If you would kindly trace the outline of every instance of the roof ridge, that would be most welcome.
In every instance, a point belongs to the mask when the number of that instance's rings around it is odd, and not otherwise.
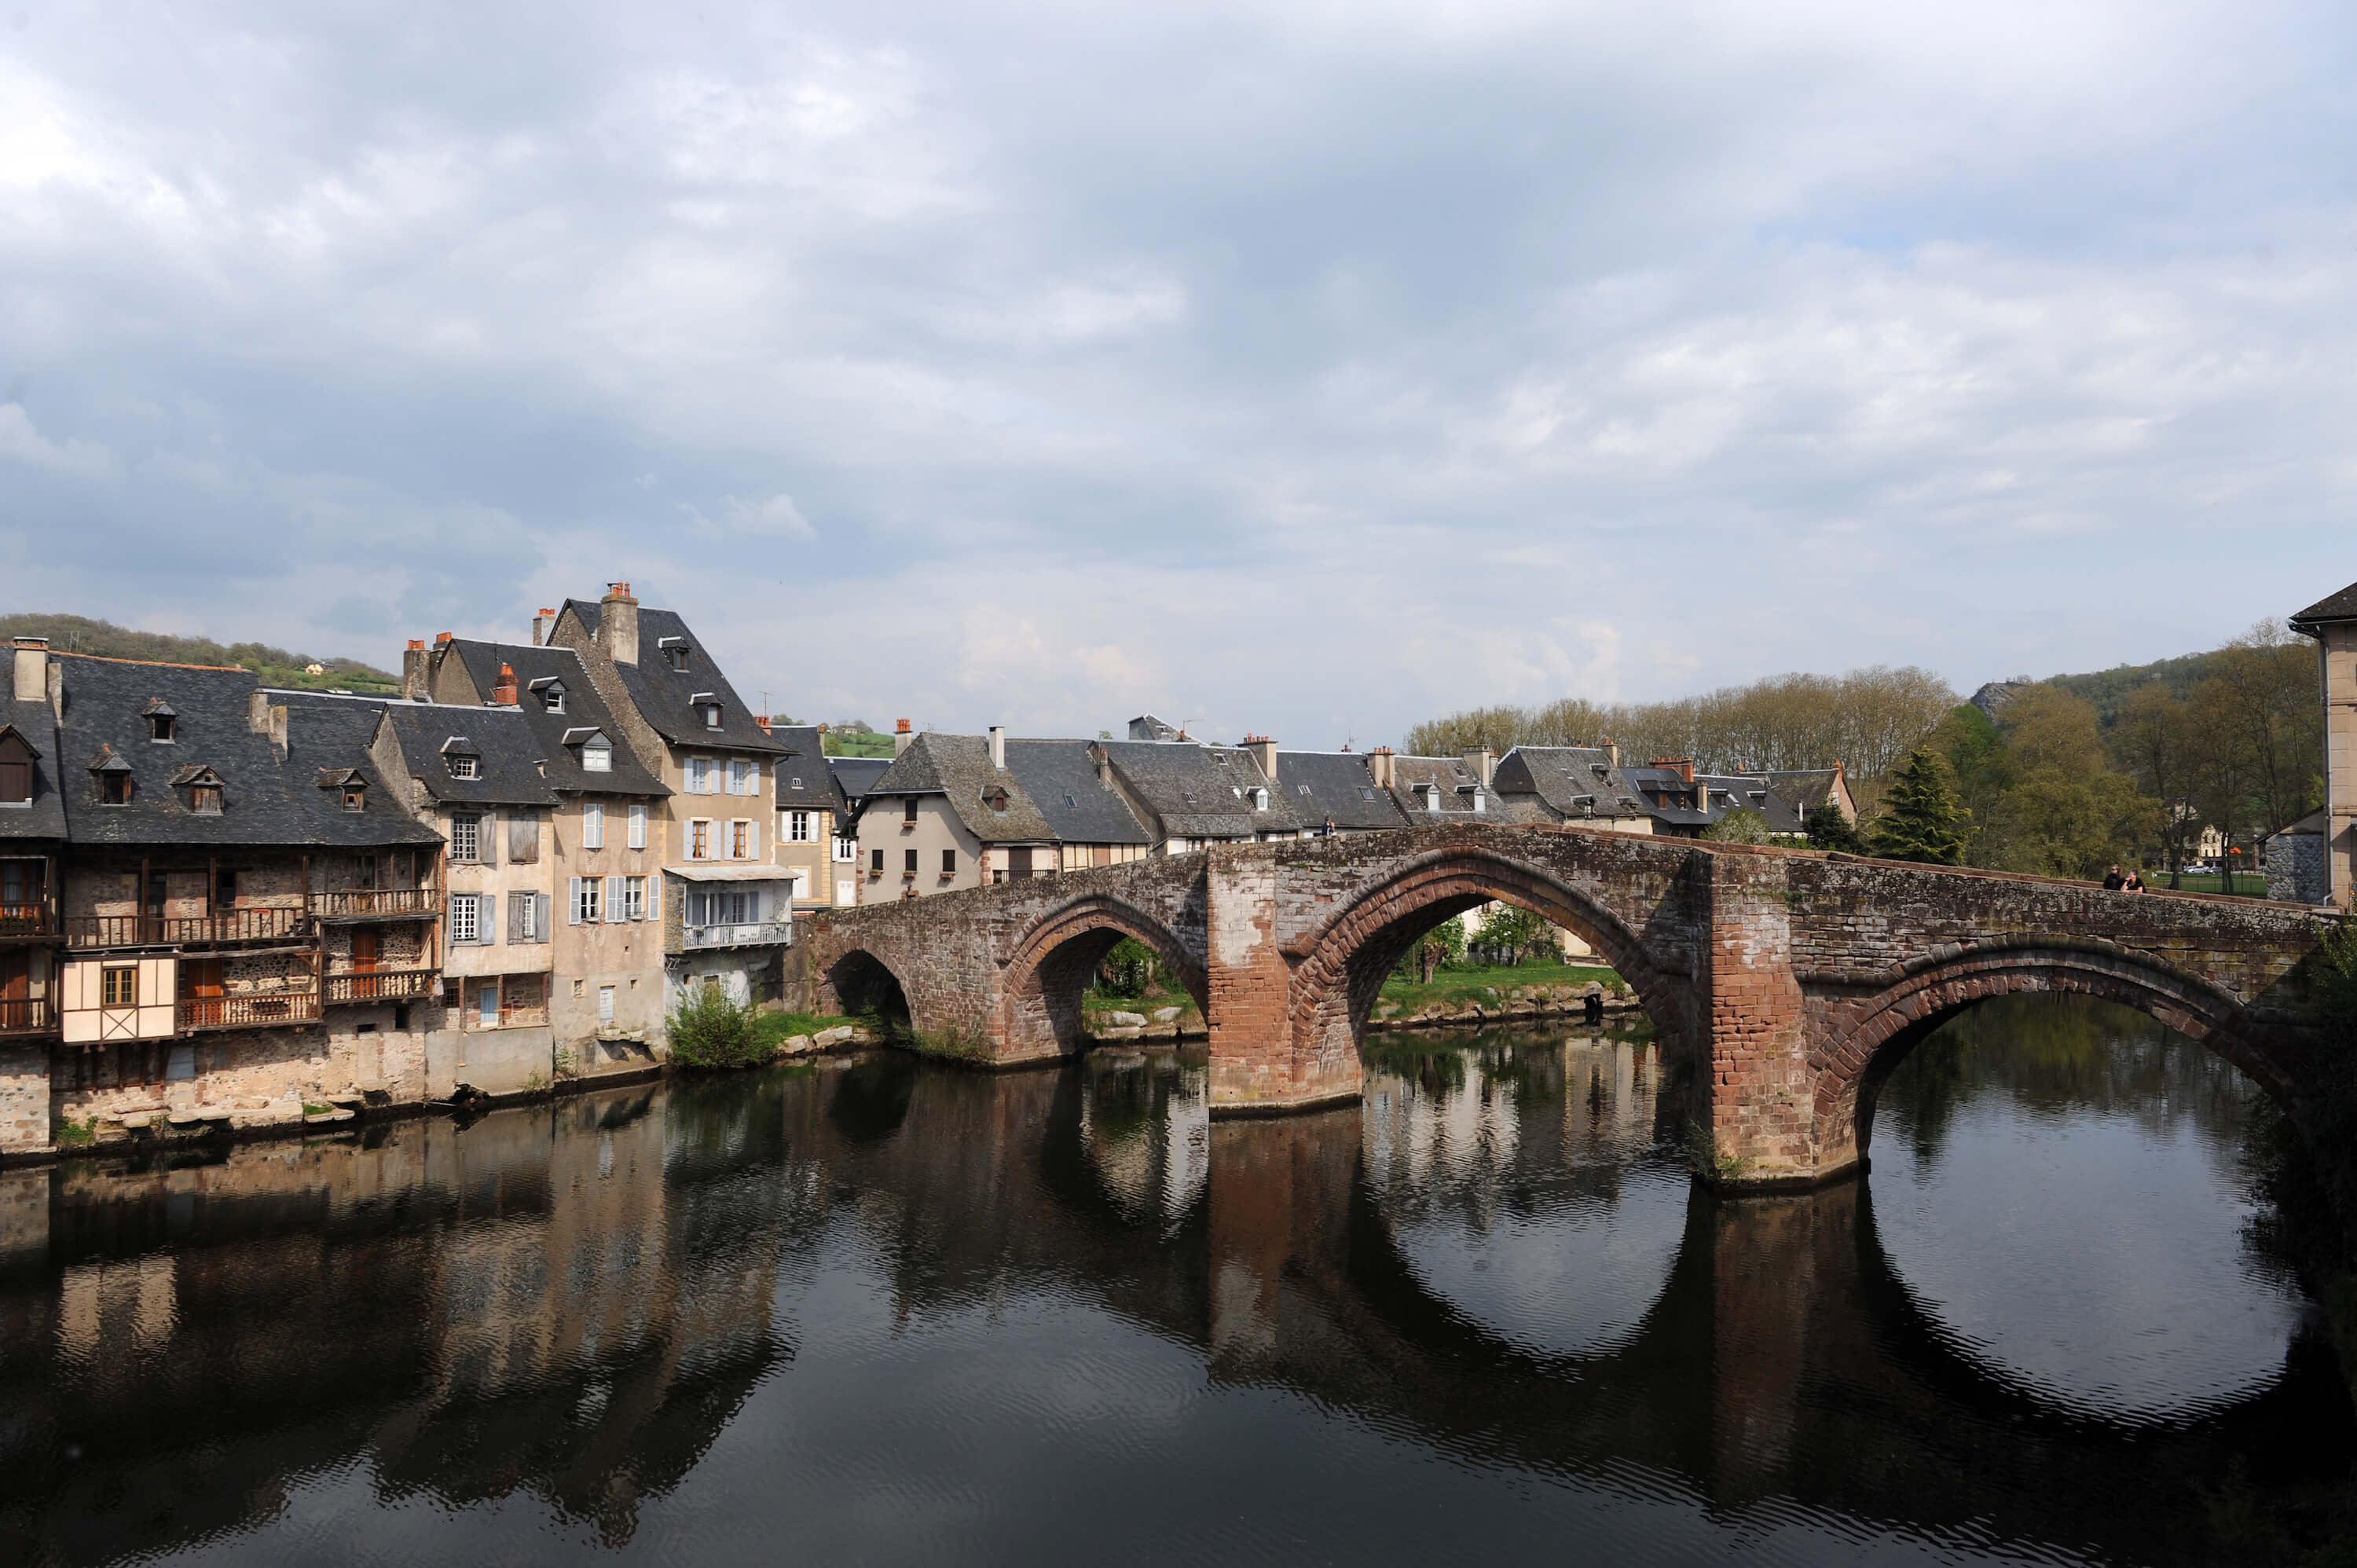
[[[67,650],[50,650],[51,657],[81,659],[95,661],[156,668],[199,670],[216,671],[253,673],[247,667],[240,665],[221,666],[172,661],[135,660],[111,656],[102,656]]]

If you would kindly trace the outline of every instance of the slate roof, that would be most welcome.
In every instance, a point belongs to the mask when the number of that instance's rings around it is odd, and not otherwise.
[[[1748,808],[1760,811],[1767,821],[1769,831],[1773,834],[1798,835],[1807,832],[1805,822],[1788,800],[1775,790],[1766,775],[1711,776],[1697,774],[1696,783],[1710,788],[1709,821],[1715,824],[1736,809]]]
[[[1542,822],[1554,820],[1532,805],[1501,793],[1494,780],[1483,792],[1483,811],[1473,811],[1473,789],[1480,781],[1474,768],[1459,757],[1431,757],[1399,755],[1392,757],[1393,784],[1390,793],[1411,827],[1453,817],[1504,823]],[[1441,800],[1438,812],[1430,811],[1417,786],[1437,786]]]
[[[379,777],[367,753],[379,718],[375,703],[333,699],[296,703],[274,692],[267,700],[288,707],[288,750],[283,761],[270,738],[250,728],[251,700],[263,689],[250,671],[51,654],[64,669],[65,716],[59,750],[70,836],[76,844],[361,847],[441,842],[404,808],[405,796]],[[212,768],[225,782],[222,812],[195,813],[171,780],[197,767]],[[102,806],[92,766],[111,759],[127,768],[134,780],[132,802],[123,806]],[[370,785],[362,811],[345,811],[339,789],[319,786],[322,770],[357,769]],[[162,696],[178,714],[173,742],[149,739],[148,705]]]
[[[974,836],[985,843],[1044,843],[1055,842],[1055,831],[1028,796],[1012,768],[996,769],[990,766],[987,740],[983,736],[925,732],[918,735],[906,750],[895,758],[869,792],[870,799],[901,795],[942,794],[950,809]],[[985,791],[1003,789],[1006,797],[1006,811],[994,811],[985,801]]]
[[[1648,815],[1641,804],[1625,805],[1626,800],[1641,800],[1609,750],[1598,747],[1560,746],[1516,746],[1499,760],[1493,774],[1493,789],[1517,800],[1534,800],[1543,808],[1545,820],[1625,820]]]
[[[1086,740],[1011,739],[1006,742],[1006,764],[1060,843],[1150,844],[1154,839],[1115,790],[1101,780]]]
[[[639,798],[668,796],[672,791],[640,763],[575,650],[557,646],[516,645],[453,638],[447,655],[457,658],[479,694],[492,693],[502,663],[516,676],[521,704],[516,711],[532,736],[532,749],[525,760],[545,760],[548,788],[569,793],[616,795]],[[572,741],[582,739],[578,732],[594,726],[613,742],[612,771],[593,774],[580,767]],[[552,679],[563,682],[565,712],[558,714],[546,711],[544,683]],[[423,754],[411,752],[404,737],[404,755],[415,767]],[[487,705],[481,712],[500,712]]]
[[[1696,785],[1685,779],[1680,768],[1647,766],[1627,768],[1623,770],[1638,800],[1657,823],[1673,827],[1699,829],[1711,825],[1715,818],[1688,802],[1697,796]]]
[[[2288,618],[2296,630],[2326,623],[2357,619],[2357,584],[2352,584]]]
[[[537,764],[548,752],[522,713],[517,709],[389,702],[382,704],[404,763],[432,800],[444,804],[468,803],[554,806],[560,796]],[[464,737],[479,760],[476,779],[453,779],[447,762],[452,739]]]
[[[1837,775],[1834,768],[1818,769],[1768,770],[1763,775],[1770,788],[1785,800],[1809,813],[1834,808],[1831,792]]]
[[[0,724],[15,729],[37,755],[33,764],[33,797],[26,806],[0,807],[0,841],[63,840],[68,829],[61,779],[61,750],[52,712],[44,694],[22,700],[0,701]],[[13,671],[0,671],[0,674],[13,681]]]
[[[1278,751],[1276,786],[1308,827],[1321,828],[1329,818],[1340,831],[1374,831],[1408,826],[1400,807],[1388,792],[1375,786],[1366,756],[1357,752]]]
[[[823,810],[840,812],[845,809],[845,800],[823,752],[823,736],[816,725],[771,725],[770,735],[791,747],[794,755],[779,759],[776,768],[776,797],[779,810]]]
[[[829,757],[823,758],[846,807],[872,792],[876,783],[890,767],[892,759],[858,757]]]
[[[1301,813],[1265,778],[1251,750],[1173,741],[1099,741],[1093,745],[1106,755],[1133,796],[1158,822],[1160,838],[1248,839],[1262,832],[1297,832],[1304,823]],[[1258,788],[1269,789],[1269,809],[1258,811],[1239,792]]]
[[[767,753],[791,749],[753,722],[756,715],[737,693],[705,647],[675,612],[641,607],[638,609],[639,662],[614,666],[647,723],[672,744],[691,747],[705,746]],[[597,602],[567,599],[565,606],[593,633],[599,628],[602,607]],[[708,692],[721,703],[723,723],[718,729],[709,728],[694,709],[694,698]],[[674,671],[663,649],[673,640],[689,648],[688,669]]]

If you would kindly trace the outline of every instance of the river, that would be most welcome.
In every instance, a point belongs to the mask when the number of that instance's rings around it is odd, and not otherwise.
[[[2357,1459],[2350,1400],[2321,1312],[2252,1239],[2244,1082],[2195,1045],[2105,1004],[2042,997],[1984,1004],[1920,1047],[1882,1091],[1866,1177],[1811,1196],[1719,1203],[1688,1181],[1659,1058],[1642,1034],[1565,1029],[1376,1037],[1361,1106],[1298,1119],[1211,1123],[1200,1053],[1103,1050],[1070,1068],[989,1076],[890,1054],[600,1092],[479,1118],[387,1123],[339,1138],[0,1173],[0,1563],[1007,1562],[2188,1563],[2262,1561]]]

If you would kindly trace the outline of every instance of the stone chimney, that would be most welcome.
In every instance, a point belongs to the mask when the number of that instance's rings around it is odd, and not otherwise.
[[[601,602],[598,640],[609,658],[619,664],[636,665],[639,661],[638,601],[632,596],[629,581],[609,582],[608,591]]]
[[[1109,751],[1102,743],[1091,742],[1089,749],[1101,787],[1109,789],[1113,787],[1112,773]]]
[[[898,720],[894,746],[894,756],[897,757],[907,750],[914,739],[910,719],[904,717]]]
[[[1620,749],[1617,743],[1609,737],[1605,737],[1601,743],[1602,749],[1606,752],[1609,766],[1617,769],[1620,766]]]
[[[1367,754],[1369,768],[1376,787],[1386,789],[1393,789],[1395,776],[1394,766],[1394,753],[1389,746],[1377,746]]]
[[[518,692],[517,678],[511,666],[503,661],[492,690],[490,701],[492,705],[513,706],[518,705]]]
[[[45,637],[19,636],[14,639],[14,693],[16,700],[22,702],[39,701],[47,695],[49,644]]]
[[[1478,782],[1486,789],[1490,787],[1493,779],[1496,758],[1494,752],[1485,746],[1478,747],[1465,748],[1461,754],[1463,762],[1474,774]]]
[[[553,608],[543,607],[538,610],[533,623],[532,641],[534,647],[546,646],[549,634],[553,629],[556,613]]]
[[[249,726],[252,732],[269,738],[280,760],[285,759],[288,748],[288,709],[285,705],[270,703],[267,693],[257,691],[251,694],[249,707]]]
[[[990,763],[994,770],[1003,770],[1006,767],[1006,733],[1004,725],[991,725],[988,730],[988,748]]]
[[[1277,743],[1266,736],[1247,735],[1243,744],[1244,748],[1254,755],[1266,779],[1273,784],[1276,782],[1278,763]]]
[[[413,702],[425,702],[430,700],[430,658],[423,639],[410,639],[404,650],[403,667],[403,700]]]

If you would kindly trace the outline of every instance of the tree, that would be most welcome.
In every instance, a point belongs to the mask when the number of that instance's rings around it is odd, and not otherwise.
[[[2295,639],[2279,621],[2263,620],[2244,635],[2228,642],[2213,658],[2213,681],[2222,700],[2215,709],[2244,752],[2248,815],[2256,837],[2277,832],[2312,809],[2321,799],[2320,768],[2322,705],[2317,695],[2316,656],[2311,647]]]
[[[2190,800],[2200,746],[2190,703],[2157,681],[2134,689],[2122,703],[2114,745],[2146,794],[2158,804],[2158,830],[2163,860],[2174,888],[2186,858],[2186,850],[2199,831],[2201,820]]]
[[[1763,812],[1749,807],[1739,807],[1726,813],[1703,834],[1704,838],[1717,842],[1753,844],[1766,844],[1772,842],[1769,822]]]
[[[2033,683],[2023,688],[2005,708],[1997,730],[2001,748],[1988,772],[1998,787],[1996,798],[1983,804],[1985,826],[1973,846],[1972,863],[2001,869],[2071,877],[2098,877],[2108,864],[2131,860],[2160,832],[2159,805],[2140,793],[2134,780],[2111,768],[2093,704],[2050,684]]]
[[[1959,800],[1954,777],[1943,757],[1927,746],[1919,746],[1908,755],[1885,796],[1885,814],[1874,823],[1873,853],[1887,858],[1938,865],[1961,865],[1970,836],[1969,816]]]
[[[1867,854],[1867,842],[1857,826],[1829,804],[1809,817],[1807,823],[1807,841],[1811,848],[1852,854]]]
[[[1511,904],[1498,904],[1488,910],[1474,940],[1480,948],[1502,954],[1507,965],[1519,964],[1524,950],[1541,946],[1552,929],[1549,922],[1531,911]]]

